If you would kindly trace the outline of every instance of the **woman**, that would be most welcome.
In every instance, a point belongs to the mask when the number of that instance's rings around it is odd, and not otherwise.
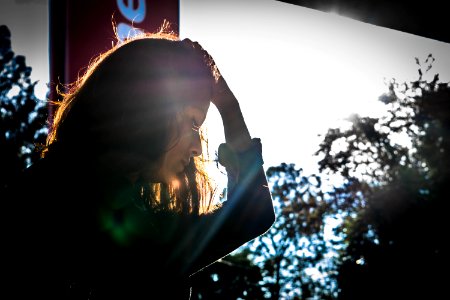
[[[269,229],[274,220],[272,201],[262,165],[261,144],[249,134],[237,101],[209,55],[199,44],[186,39],[182,41],[162,30],[156,35],[145,35],[125,41],[99,57],[65,96],[56,113],[42,159],[27,170],[8,191],[3,225],[7,257],[3,264],[8,275],[6,286],[19,299],[26,297],[64,299],[154,299],[160,295],[165,299],[190,299],[189,276],[212,263]],[[203,152],[199,130],[205,119],[211,102],[216,106],[223,120],[226,143],[219,147],[219,162],[228,170],[228,199],[219,208],[212,203],[214,191],[202,166]]]

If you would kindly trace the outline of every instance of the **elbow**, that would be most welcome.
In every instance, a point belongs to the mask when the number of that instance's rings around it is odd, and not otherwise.
[[[270,229],[275,222],[276,221],[276,217],[274,209],[272,196],[270,192],[271,191],[266,190],[266,195],[263,197],[264,199],[263,203],[265,203],[263,212],[261,214],[263,220],[263,224],[264,232],[265,232]]]
[[[257,219],[258,221],[254,223],[257,226],[252,226],[252,238],[255,238],[264,234],[270,229],[275,222],[276,218],[273,207],[268,208],[263,212],[265,213],[260,213]]]
[[[266,229],[270,229],[275,222],[276,220],[276,216],[273,208],[272,207],[270,218],[268,224],[268,228]]]
[[[256,210],[258,215],[257,219],[259,224],[258,229],[256,233],[257,236],[261,235],[267,232],[272,226],[276,222],[276,217],[273,205],[273,200],[269,191],[265,190],[264,194],[260,195],[259,200],[259,210]]]
[[[273,207],[265,214],[264,219],[262,223],[261,229],[263,230],[259,235],[266,233],[272,226],[275,222],[276,220],[276,216]]]

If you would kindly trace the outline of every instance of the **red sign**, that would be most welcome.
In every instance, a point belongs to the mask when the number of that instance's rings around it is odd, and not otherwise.
[[[170,30],[179,33],[179,0],[173,0],[61,0],[50,0],[50,83],[50,97],[54,100],[56,83],[68,84],[75,81],[83,72],[93,57],[111,48],[112,43],[116,43],[115,29],[120,39],[126,37],[133,27],[142,29],[147,32],[153,32],[158,30],[166,19],[171,25]],[[112,25],[114,21],[116,28]]]

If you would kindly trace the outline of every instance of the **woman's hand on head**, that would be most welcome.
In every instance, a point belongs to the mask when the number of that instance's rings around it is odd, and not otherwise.
[[[251,137],[245,122],[238,102],[236,98],[233,94],[224,78],[221,74],[215,62],[206,50],[204,50],[200,44],[187,39],[182,41],[196,50],[195,51],[204,57],[206,63],[211,67],[212,85],[212,95],[211,101],[217,108],[221,115],[224,127],[225,139],[229,146],[235,151],[240,152],[248,149],[251,145]]]
[[[238,103],[224,78],[220,72],[213,58],[198,42],[194,42],[187,38],[182,41],[189,45],[197,51],[201,55],[205,58],[205,60],[210,66],[213,79],[212,82],[212,97],[211,101],[218,109],[221,113],[229,110],[233,108]]]

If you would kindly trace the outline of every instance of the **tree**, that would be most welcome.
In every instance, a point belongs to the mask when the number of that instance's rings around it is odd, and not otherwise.
[[[323,299],[332,299],[335,292],[334,277],[333,249],[337,244],[332,240],[327,238],[324,233],[327,218],[331,216],[329,212],[332,205],[331,198],[323,191],[321,177],[314,175],[304,177],[302,169],[298,169],[292,164],[282,164],[276,167],[270,167],[267,171],[267,175],[274,199],[275,211],[277,218],[270,230],[247,245],[250,252],[250,257],[261,267],[263,276],[262,285],[267,299],[309,299],[313,297]]]
[[[225,257],[204,269],[198,272],[191,277],[193,287],[191,300],[204,299],[225,300],[242,299],[263,299],[263,293],[259,283],[262,279],[261,271],[259,267],[254,264],[249,258],[249,253],[248,249],[242,249],[242,251],[237,251]]]
[[[443,295],[446,290],[442,268],[449,265],[448,250],[444,242],[448,225],[446,221],[449,205],[449,192],[447,188],[450,169],[449,148],[450,136],[450,83],[439,83],[438,73],[431,79],[424,79],[434,62],[433,55],[428,55],[424,67],[417,58],[419,77],[416,81],[398,84],[394,79],[388,85],[389,91],[378,99],[386,105],[386,114],[379,118],[353,116],[349,119],[351,126],[347,129],[330,129],[324,139],[317,154],[321,155],[320,170],[324,173],[341,175],[346,182],[345,186],[335,190],[334,197],[345,199],[341,203],[342,211],[346,211],[344,222],[336,230],[345,237],[346,246],[341,253],[338,273],[339,299],[431,299]],[[350,193],[360,197],[342,197]]]
[[[448,83],[439,83],[439,76],[435,75],[431,80],[425,80],[424,76],[431,68],[434,58],[430,55],[423,66],[416,60],[419,67],[419,78],[414,82],[398,84],[394,79],[388,84],[388,92],[379,98],[386,106],[386,114],[380,118],[362,117],[355,115],[349,117],[349,128],[330,128],[318,149],[320,176],[305,176],[293,165],[284,164],[269,169],[267,173],[275,203],[277,221],[271,229],[248,246],[252,257],[261,268],[264,276],[262,282],[266,298],[275,299],[378,299],[435,298],[445,292],[444,276],[438,276],[443,265],[449,265],[448,250],[443,241],[449,204],[446,185],[449,181],[450,99],[450,88]],[[334,240],[325,238],[325,226],[330,218],[341,220],[335,228]],[[324,179],[341,176],[342,184],[326,188],[321,183]],[[322,277],[315,278],[310,271],[314,269],[319,270]]]
[[[39,154],[36,150],[36,146],[40,144],[44,144],[47,133],[46,123],[47,117],[47,110],[45,105],[35,96],[34,91],[37,81],[31,82],[30,76],[32,68],[26,65],[25,57],[20,55],[15,55],[11,48],[11,35],[9,29],[4,25],[0,25],[0,32],[0,143],[0,187],[5,186],[10,178],[39,158]]]
[[[334,247],[339,247],[339,237],[335,240],[325,237],[324,230],[329,214],[333,199],[327,196],[322,187],[321,177],[314,175],[304,177],[302,169],[297,169],[294,164],[282,164],[276,167],[271,167],[266,171],[275,204],[276,221],[269,231],[238,249],[238,250],[193,276],[193,299],[333,299],[336,294],[334,257],[333,253]]]

